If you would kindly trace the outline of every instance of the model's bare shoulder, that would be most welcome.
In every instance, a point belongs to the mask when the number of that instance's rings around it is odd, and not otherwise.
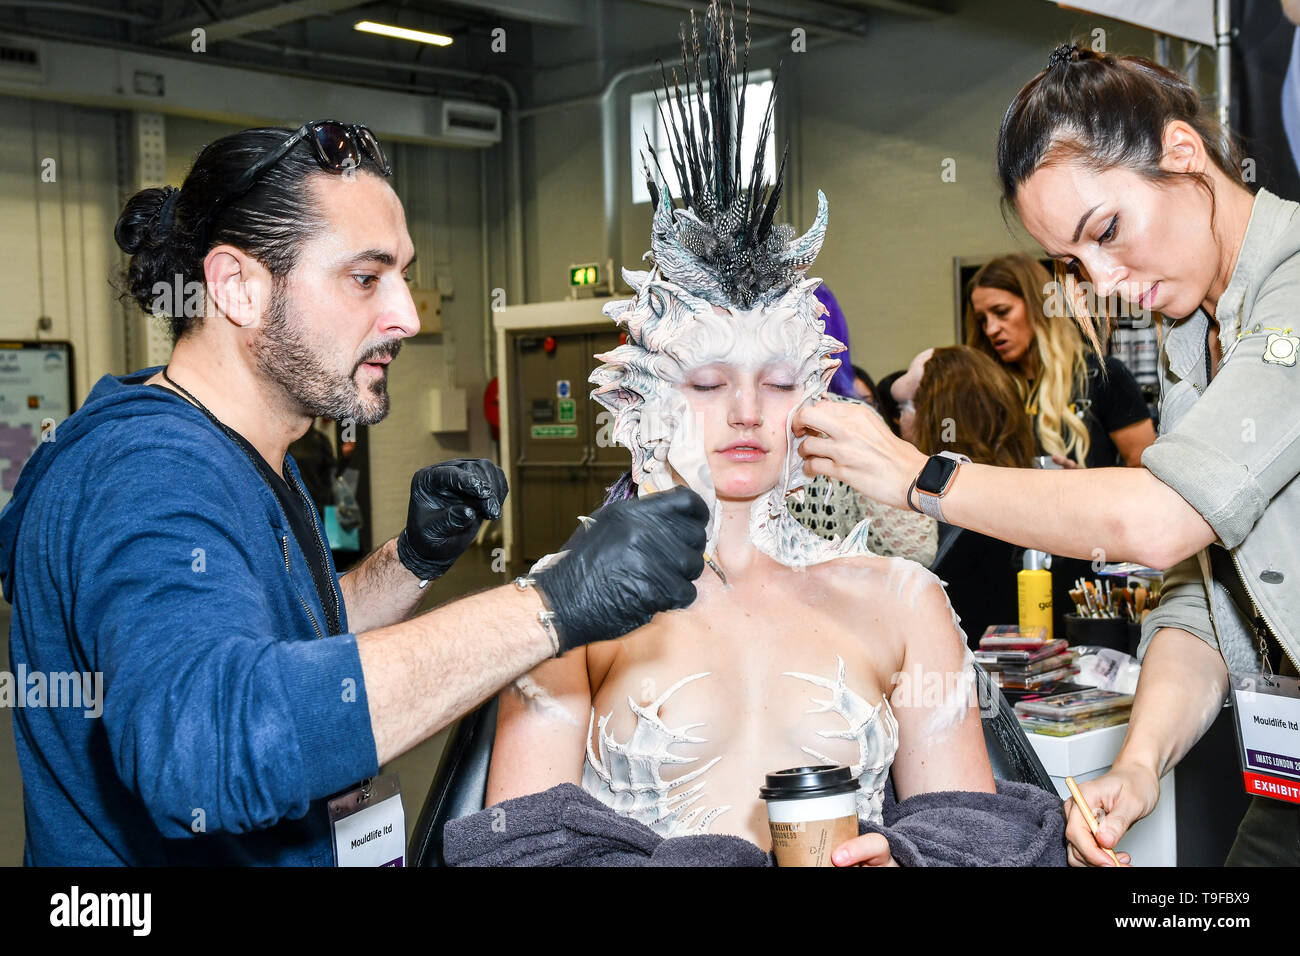
[[[868,555],[841,558],[811,567],[806,572],[816,578],[824,587],[833,588],[844,601],[849,612],[856,613],[866,607],[884,603],[891,610],[914,609],[923,592],[943,586],[935,574],[919,563],[906,558]]]
[[[891,673],[901,665],[907,645],[919,614],[943,589],[940,580],[923,565],[905,558],[867,555],[842,558],[809,568],[810,584],[816,583],[813,590],[825,596],[846,629],[867,646],[884,673]]]

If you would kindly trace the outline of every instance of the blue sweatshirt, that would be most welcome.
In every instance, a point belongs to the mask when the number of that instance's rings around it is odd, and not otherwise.
[[[324,799],[377,772],[377,757],[355,635],[327,635],[324,614],[308,565],[277,499],[246,455],[197,408],[174,393],[142,384],[157,368],[99,380],[83,406],[57,427],[53,440],[39,445],[21,473],[12,499],[0,515],[0,569],[4,597],[13,604],[10,644],[11,673],[28,675],[12,713],[23,784],[27,865],[202,864],[331,865],[332,849]],[[89,706],[39,706],[34,681],[68,673],[102,675],[101,715]]]

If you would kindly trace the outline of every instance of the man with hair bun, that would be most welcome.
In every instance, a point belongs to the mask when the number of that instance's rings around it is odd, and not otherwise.
[[[114,233],[129,258],[123,295],[168,315],[174,343],[169,365],[100,379],[84,403],[29,460],[0,519],[0,578],[13,607],[10,658],[28,673],[102,673],[102,717],[52,707],[15,710],[15,733],[23,776],[27,865],[330,864],[335,862],[326,800],[374,777],[382,765],[435,733],[541,662],[574,647],[623,635],[663,610],[690,604],[703,563],[705,506],[690,490],[610,505],[570,538],[563,558],[533,578],[487,590],[411,619],[428,583],[443,574],[471,543],[482,521],[499,519],[508,488],[501,470],[486,460],[457,460],[424,467],[413,476],[406,527],[349,573],[338,575],[288,449],[317,416],[375,424],[388,413],[387,367],[420,324],[405,278],[415,253],[382,149],[366,127],[321,120],[297,129],[251,129],[227,136],[202,149],[181,188],[146,189],[130,197]]]

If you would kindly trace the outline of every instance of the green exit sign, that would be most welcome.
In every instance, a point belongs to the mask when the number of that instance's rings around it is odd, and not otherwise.
[[[595,264],[571,266],[569,270],[569,284],[574,287],[593,286],[599,284],[599,267]]]

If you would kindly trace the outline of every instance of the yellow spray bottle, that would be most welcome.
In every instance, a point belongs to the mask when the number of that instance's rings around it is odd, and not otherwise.
[[[1044,625],[1049,641],[1053,636],[1052,577],[1050,570],[1050,556],[1044,552],[1030,549],[1025,551],[1022,569],[1017,576],[1019,626],[1023,628]]]

